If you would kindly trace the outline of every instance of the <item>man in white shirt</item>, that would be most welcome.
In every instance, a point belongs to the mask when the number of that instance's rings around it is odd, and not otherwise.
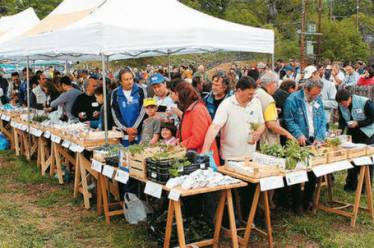
[[[331,76],[329,80],[333,82],[335,86],[338,86],[343,82],[345,78],[344,74],[340,69],[339,65],[337,64],[333,64],[332,67],[331,72]]]
[[[211,145],[220,130],[221,132],[221,157],[225,160],[247,156],[251,156],[256,149],[256,143],[260,138],[265,129],[264,121],[262,111],[261,103],[254,95],[257,87],[256,83],[252,78],[246,77],[242,77],[238,82],[236,86],[236,90],[234,95],[224,100],[218,108],[213,121],[206,134],[202,153],[208,152]],[[256,123],[259,127],[255,130],[251,130],[251,123]],[[252,134],[252,139],[249,141],[250,133]]]

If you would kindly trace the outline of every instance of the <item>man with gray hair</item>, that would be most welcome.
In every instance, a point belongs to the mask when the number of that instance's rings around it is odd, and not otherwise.
[[[273,96],[276,91],[278,87],[279,78],[277,73],[270,71],[266,71],[262,76],[259,81],[260,81],[260,87],[256,91],[256,97],[260,100],[262,107],[265,124],[267,129],[265,131],[260,141],[260,144],[280,144],[280,135],[284,136],[288,139],[293,140],[297,140],[288,131],[281,126],[278,119],[278,115],[275,101]]]
[[[294,137],[298,139],[300,145],[308,145],[321,143],[324,141],[326,133],[326,118],[324,112],[323,103],[320,96],[323,85],[321,81],[308,79],[304,84],[303,89],[292,94],[287,99],[285,105],[284,119],[287,129],[291,132]]]
[[[306,79],[302,89],[290,95],[287,99],[285,104],[284,121],[288,130],[298,141],[300,145],[319,145],[324,141],[326,134],[326,116],[324,112],[323,102],[320,95],[324,84],[319,80]],[[310,209],[312,205],[313,196],[315,188],[316,178],[311,171],[308,175],[308,181],[305,185],[304,191],[303,206],[304,210]],[[299,187],[299,193],[301,193],[301,189]],[[298,197],[295,192],[295,197],[298,198]]]

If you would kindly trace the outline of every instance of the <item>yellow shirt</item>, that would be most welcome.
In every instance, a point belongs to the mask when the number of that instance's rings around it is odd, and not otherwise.
[[[264,112],[264,118],[265,122],[270,121],[274,121],[278,120],[278,115],[276,107],[275,102],[271,103],[266,107],[266,108]]]

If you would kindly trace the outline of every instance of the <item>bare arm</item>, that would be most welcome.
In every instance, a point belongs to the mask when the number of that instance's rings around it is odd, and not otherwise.
[[[288,139],[293,140],[297,141],[296,140],[292,135],[292,134],[287,131],[287,130],[280,126],[278,122],[276,121],[270,121],[266,122],[266,128],[270,129],[271,131],[275,133],[286,137]]]
[[[204,143],[201,154],[202,153],[205,153],[209,151],[211,146],[215,139],[221,128],[219,125],[212,123],[208,129],[208,130],[205,137],[204,142]]]
[[[160,134],[154,134],[152,138],[149,143],[151,145],[152,145],[156,144],[159,140]]]

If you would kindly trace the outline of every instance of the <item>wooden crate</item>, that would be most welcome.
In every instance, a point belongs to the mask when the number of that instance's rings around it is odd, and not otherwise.
[[[327,154],[325,155],[314,156],[309,159],[309,165],[311,166],[315,166],[324,164],[328,163],[328,158]]]
[[[366,156],[367,154],[367,146],[364,147],[348,149],[348,159],[351,159],[359,157]]]
[[[133,156],[129,156],[129,172],[130,176],[133,176],[145,179],[147,179],[147,177],[146,164],[145,159],[140,160],[134,159],[134,157]]]
[[[374,155],[374,145],[369,145],[367,146],[366,155]]]
[[[349,159],[348,158],[348,151],[345,149],[338,149],[336,150],[332,150],[327,152],[327,162],[329,163],[341,161]]]
[[[225,164],[225,168],[230,171],[246,176],[253,178],[259,179],[261,178],[275,176],[281,176],[284,174],[282,170],[278,168],[274,167],[262,166],[257,164],[253,162],[246,163],[244,162],[237,162],[243,166],[243,168],[233,167],[226,161]]]

